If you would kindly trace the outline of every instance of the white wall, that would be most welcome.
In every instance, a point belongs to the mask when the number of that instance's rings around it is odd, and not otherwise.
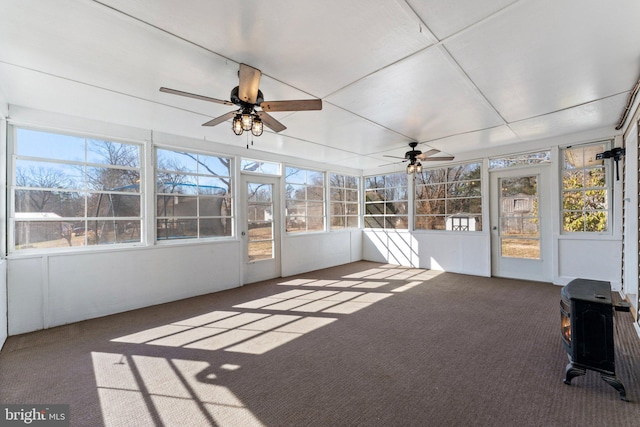
[[[362,230],[351,230],[322,233],[286,235],[283,239],[282,250],[282,276],[284,277],[357,261],[362,259]]]
[[[489,236],[485,233],[427,232],[411,232],[404,230],[393,230],[389,231],[368,229],[363,232],[363,259],[378,262],[382,262],[449,272],[482,276],[491,276]]]
[[[240,242],[235,240],[228,242],[170,245],[135,249],[90,251],[8,259],[9,335],[13,335],[190,297],[237,287],[240,283]]]
[[[0,197],[0,249],[0,278],[0,349],[1,349],[8,335],[8,321],[7,314],[8,308],[7,295],[6,264],[4,250],[6,246],[6,197]],[[6,144],[7,128],[5,119],[8,115],[8,107],[0,89],[0,188],[6,188]]]

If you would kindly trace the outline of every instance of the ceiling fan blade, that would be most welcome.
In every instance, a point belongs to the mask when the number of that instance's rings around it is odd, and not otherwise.
[[[420,160],[423,161],[450,161],[455,159],[455,157],[453,156],[440,156],[436,157],[428,157]]]
[[[388,155],[383,155],[383,157],[386,157],[399,159],[403,159],[403,161],[406,161],[405,157],[394,156]]]
[[[229,101],[222,100],[201,95],[195,94],[190,93],[174,89],[167,88],[162,86],[159,90],[166,93],[182,96],[193,98],[206,101],[227,105],[235,105]]]
[[[271,129],[275,132],[280,132],[286,129],[284,125],[268,114],[263,111],[255,112],[261,119],[264,125]]]
[[[215,126],[228,120],[234,117],[237,112],[236,111],[232,111],[213,119],[203,124],[202,126]]]
[[[415,157],[419,159],[420,160],[424,160],[428,157],[438,153],[441,151],[436,149],[431,149],[427,151],[420,154]]]
[[[318,110],[322,110],[322,100],[318,99],[310,99],[306,100],[294,100],[272,101],[266,101],[261,103],[260,106],[264,111],[272,112],[285,111],[297,111]]]
[[[240,63],[239,72],[239,90],[238,97],[243,101],[254,105],[257,101],[260,79],[261,75],[261,71],[248,65]]]

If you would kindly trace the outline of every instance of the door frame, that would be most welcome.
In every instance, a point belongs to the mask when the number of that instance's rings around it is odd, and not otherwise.
[[[241,242],[242,282],[243,285],[260,281],[281,277],[281,246],[282,238],[281,201],[280,197],[281,193],[281,181],[280,177],[268,175],[252,174],[242,173],[240,178],[240,196],[242,201],[240,204],[242,212],[239,212],[240,219],[238,229]],[[272,259],[252,261],[248,261],[248,226],[247,183],[256,183],[272,185],[273,191],[272,199],[273,205],[273,220],[272,224],[274,233],[273,248],[274,257]]]
[[[553,207],[552,198],[555,193],[552,188],[551,172],[553,168],[548,165],[535,165],[489,171],[490,192],[490,230],[491,276],[547,282],[553,282]],[[499,179],[533,175],[538,176],[538,211],[540,222],[539,234],[540,242],[540,259],[526,259],[505,257],[501,257],[500,212],[499,202],[500,198]]]

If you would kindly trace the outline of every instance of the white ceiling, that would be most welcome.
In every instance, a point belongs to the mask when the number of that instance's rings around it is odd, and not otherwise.
[[[261,88],[266,100],[321,98],[324,110],[271,114],[288,127],[278,134],[268,131],[254,141],[253,149],[308,158],[337,165],[369,170],[392,160],[382,155],[402,156],[409,141],[421,142],[420,149],[434,148],[457,156],[515,143],[522,152],[529,141],[581,132],[615,128],[631,90],[640,75],[640,1],[636,0],[328,0],[318,1],[260,0],[0,0],[0,91],[9,104],[242,146],[248,141],[246,135],[236,137],[228,123],[211,128],[200,125],[235,108],[159,92],[163,86],[226,100],[237,81],[238,63],[245,63],[262,70]]]

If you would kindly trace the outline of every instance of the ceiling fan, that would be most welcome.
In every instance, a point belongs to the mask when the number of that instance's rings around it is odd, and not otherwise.
[[[226,105],[235,105],[240,108],[215,118],[203,124],[203,126],[214,126],[233,118],[232,129],[236,135],[241,135],[245,131],[251,131],[254,136],[261,136],[263,129],[263,124],[275,132],[281,132],[287,128],[267,112],[315,110],[322,110],[322,101],[318,99],[270,101],[264,101],[264,97],[259,88],[261,71],[248,65],[241,63],[238,70],[239,85],[232,89],[229,100],[223,100],[164,87],[159,88],[161,92],[193,98]],[[262,111],[256,111],[257,106]]]
[[[422,151],[416,149],[418,142],[410,142],[409,145],[411,149],[405,153],[404,157],[401,157],[386,155],[384,157],[403,159],[401,163],[408,161],[407,169],[407,173],[422,172],[422,166],[421,161],[450,161],[454,159],[454,156],[443,156],[431,157],[441,151],[436,149],[431,149],[423,153]]]

